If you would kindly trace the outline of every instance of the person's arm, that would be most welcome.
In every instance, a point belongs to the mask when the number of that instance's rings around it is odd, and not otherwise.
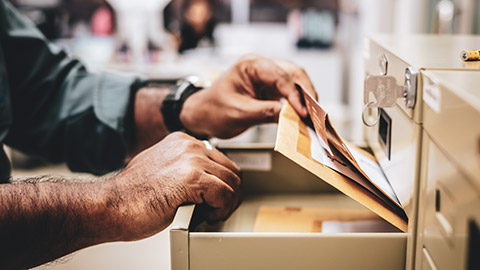
[[[241,196],[240,187],[239,168],[225,156],[216,149],[208,150],[203,143],[183,133],[173,133],[159,143],[136,156],[125,169],[103,181],[93,182],[60,182],[58,177],[42,177],[25,182],[18,182],[0,185],[0,269],[21,269],[38,265],[60,257],[82,248],[104,242],[137,240],[154,234],[166,228],[172,220],[179,205],[187,202],[205,205],[207,221],[225,220],[239,205]]]
[[[102,174],[123,167],[125,157],[132,147],[134,139],[133,109],[134,93],[142,79],[136,76],[107,73],[90,73],[79,61],[68,56],[62,49],[48,41],[29,20],[20,15],[7,1],[0,1],[0,52],[3,56],[6,68],[11,105],[12,124],[4,143],[29,154],[41,156],[55,162],[65,161],[73,171],[85,171],[97,174]]]
[[[85,247],[103,242],[115,240],[119,225],[115,224],[107,206],[106,184],[101,182],[95,183],[87,183],[59,182],[61,178],[38,177],[28,180],[32,183],[21,182],[0,185],[0,259],[0,268],[5,269],[26,269],[55,259]],[[47,182],[52,179],[55,182]]]

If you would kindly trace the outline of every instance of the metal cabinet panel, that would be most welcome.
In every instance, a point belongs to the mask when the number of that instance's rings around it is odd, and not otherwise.
[[[421,127],[413,122],[404,112],[395,107],[393,108],[384,109],[385,113],[391,118],[390,125],[391,132],[388,146],[390,155],[388,156],[380,140],[379,129],[379,125],[367,129],[367,141],[375,155],[401,203],[405,209],[408,216],[412,219],[415,209],[413,201],[415,197],[414,192],[416,181],[416,176],[417,162],[419,162],[418,151],[421,136]]]
[[[426,34],[408,35],[394,35],[385,34],[372,36],[371,40],[404,61],[415,67],[426,69],[447,70],[480,70],[480,62],[463,62],[460,58],[460,52],[469,48],[476,48],[480,42],[480,36],[468,35],[430,35]]]
[[[425,71],[425,80],[423,92],[428,92],[430,97],[424,104],[424,111],[425,115],[424,128],[432,137],[439,146],[452,157],[452,162],[462,170],[466,174],[469,181],[480,191],[480,91],[478,91],[480,83],[480,70],[475,72],[471,71],[454,72],[440,71]]]
[[[190,265],[192,270],[223,269],[260,269],[264,270],[293,269],[335,269],[339,270],[354,269],[404,269],[405,259],[404,255],[406,242],[405,235],[400,233],[330,234],[332,235],[318,233],[312,234],[287,233],[279,234],[274,233],[270,234],[262,233],[255,234],[249,233],[192,233],[190,237]]]
[[[417,250],[426,249],[438,269],[466,269],[468,234],[468,221],[480,219],[479,208],[480,202],[478,192],[443,152],[432,140],[426,131],[424,137],[424,152],[422,166],[421,192],[419,205],[418,236]],[[424,258],[417,253],[417,266],[425,265]]]
[[[425,249],[426,248],[422,249],[422,265],[420,269],[427,270],[438,270],[438,268],[436,267],[434,262],[427,250]]]

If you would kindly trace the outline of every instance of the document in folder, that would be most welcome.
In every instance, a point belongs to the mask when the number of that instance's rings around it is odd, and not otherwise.
[[[255,221],[253,231],[256,232],[346,232],[398,232],[397,228],[382,219],[378,215],[367,209],[324,208],[300,207],[268,206],[266,205],[259,208]]]
[[[344,142],[333,127],[327,113],[321,108],[316,100],[307,92],[302,90],[303,95],[309,115],[309,119],[301,119],[287,102],[284,106],[280,115],[278,132],[275,150],[279,152],[345,194],[368,208],[404,232],[407,230],[407,217],[394,192],[374,158],[364,151]]]

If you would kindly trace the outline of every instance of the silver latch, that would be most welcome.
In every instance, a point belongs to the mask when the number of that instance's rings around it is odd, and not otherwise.
[[[381,75],[387,75],[388,71],[388,59],[384,53],[383,52],[380,56],[378,65],[379,69],[380,76]]]
[[[364,94],[364,103],[365,103],[362,114],[362,119],[365,125],[370,127],[376,125],[380,116],[379,109],[382,108],[393,107],[399,98],[403,98],[405,101],[405,106],[410,109],[414,108],[416,99],[416,94],[417,72],[410,67],[405,70],[405,78],[404,85],[398,85],[394,76],[377,76],[373,75],[365,77]],[[367,121],[367,108],[377,108],[377,115],[375,118],[374,122]]]

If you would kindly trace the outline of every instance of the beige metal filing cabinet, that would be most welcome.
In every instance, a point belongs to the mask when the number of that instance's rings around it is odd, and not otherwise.
[[[468,48],[477,48],[480,43],[480,37],[468,36],[438,36],[428,35],[406,36],[396,36],[387,35],[370,38],[366,61],[366,73],[365,89],[371,92],[366,92],[365,104],[372,103],[394,94],[392,88],[396,88],[396,102],[378,110],[375,105],[365,109],[364,120],[370,127],[366,128],[366,135],[367,143],[372,149],[403,207],[406,211],[409,221],[406,261],[406,269],[412,269],[414,265],[418,202],[418,191],[420,172],[423,109],[422,88],[425,82],[423,76],[424,72],[430,70],[456,70],[460,72],[470,70],[480,71],[480,62],[463,62],[459,56],[460,52]]]
[[[419,203],[418,234],[416,264],[416,269],[480,269],[480,72],[425,71],[424,75],[423,92],[424,127],[423,140],[421,179]]]

